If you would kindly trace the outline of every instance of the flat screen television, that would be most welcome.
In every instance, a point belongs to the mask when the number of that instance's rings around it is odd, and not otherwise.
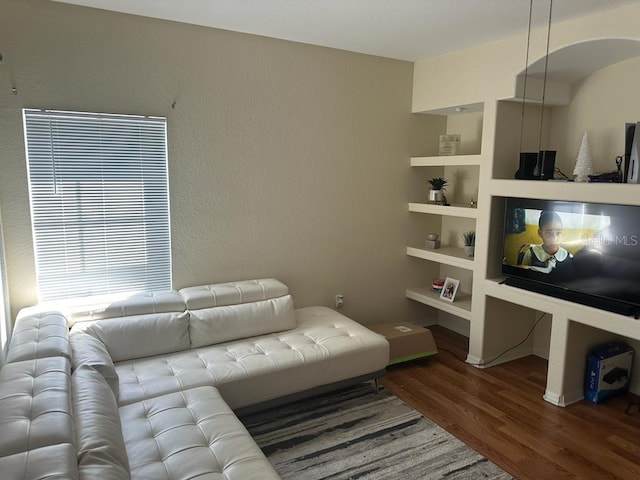
[[[568,201],[558,201],[516,198],[506,198],[502,271],[506,278],[505,283],[521,288],[618,313],[638,317],[640,313],[640,207]]]

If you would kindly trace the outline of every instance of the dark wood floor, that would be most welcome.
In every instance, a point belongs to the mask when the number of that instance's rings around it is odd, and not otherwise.
[[[567,479],[640,479],[640,412],[626,415],[625,410],[629,401],[639,401],[637,396],[627,395],[610,399],[597,405],[585,401],[563,408],[552,405],[542,399],[545,387],[547,364],[546,360],[533,356],[485,369],[478,369],[463,362],[469,345],[466,338],[441,327],[432,327],[432,332],[440,352],[435,356],[389,367],[382,383],[387,389],[518,479],[544,480]]]

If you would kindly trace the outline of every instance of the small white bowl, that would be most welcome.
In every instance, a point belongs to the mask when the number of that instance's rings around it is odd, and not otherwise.
[[[431,233],[432,234],[428,234],[428,240],[434,241],[438,240],[439,236],[439,234]]]

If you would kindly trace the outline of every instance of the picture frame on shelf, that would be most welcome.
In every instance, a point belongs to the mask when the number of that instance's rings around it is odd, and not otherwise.
[[[456,279],[451,277],[445,277],[444,285],[440,294],[440,299],[450,302],[454,302],[460,282]]]

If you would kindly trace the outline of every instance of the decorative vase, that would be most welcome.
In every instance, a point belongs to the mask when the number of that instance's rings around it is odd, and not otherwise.
[[[442,190],[438,190],[430,189],[429,192],[429,201],[432,203],[443,203],[443,192]]]
[[[474,255],[474,251],[475,247],[473,246],[466,246],[466,244],[464,247],[464,251],[467,256],[469,257],[473,257]]]

